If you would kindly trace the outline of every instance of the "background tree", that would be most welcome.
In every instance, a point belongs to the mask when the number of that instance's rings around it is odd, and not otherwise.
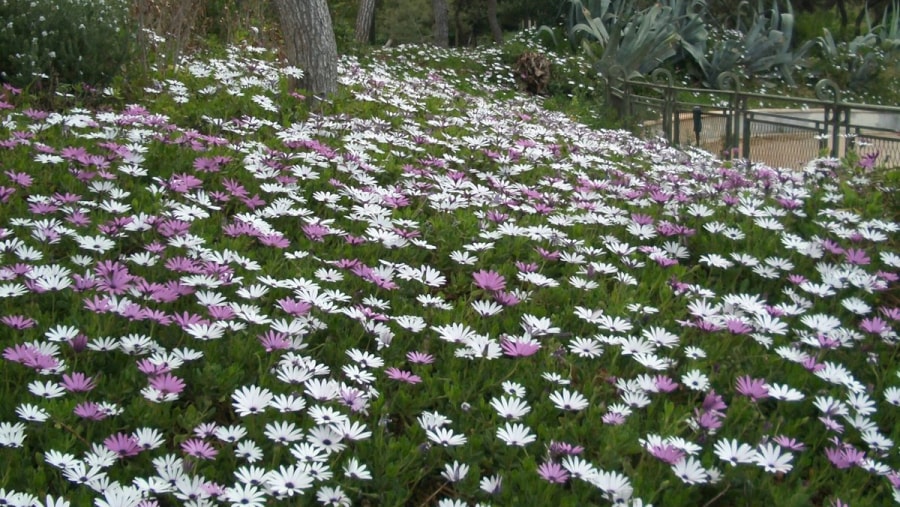
[[[376,0],[360,0],[359,8],[356,20],[355,31],[355,38],[358,43],[367,44],[372,42],[372,31],[374,25]]]
[[[287,59],[293,65],[302,69],[303,77],[299,83],[292,83],[292,88],[298,84],[314,97],[330,94],[337,90],[337,67],[338,57],[336,43],[330,14],[325,0],[274,0],[279,13]]]
[[[487,0],[487,16],[493,40],[495,44],[500,44],[503,40],[503,33],[497,17],[498,9],[498,0]]]
[[[434,21],[434,45],[445,48],[449,46],[449,10],[447,0],[432,0],[432,6]]]
[[[565,7],[562,2],[549,2],[545,0],[518,0],[516,1],[505,1],[499,4],[498,9],[501,26],[508,30],[517,30],[529,26],[555,26],[561,21],[560,17]]]
[[[432,0],[377,0],[374,44],[403,44],[407,43],[424,44],[434,44],[434,21]]]

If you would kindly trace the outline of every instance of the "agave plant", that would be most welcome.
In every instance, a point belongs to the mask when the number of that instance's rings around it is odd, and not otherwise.
[[[781,13],[777,1],[773,1],[773,6],[768,16],[758,15],[756,26],[759,30],[754,30],[748,35],[745,56],[748,71],[753,75],[761,75],[777,70],[785,81],[789,84],[794,84],[792,71],[802,63],[806,55],[814,45],[814,41],[807,41],[797,49],[792,49],[792,39],[795,22],[791,4],[787,2],[787,12]]]
[[[863,87],[874,78],[880,71],[881,54],[878,50],[879,40],[875,33],[871,32],[856,37],[848,43],[841,42],[836,43],[829,30],[824,29],[824,35],[817,38],[816,42],[821,51],[826,66],[826,74],[845,88],[852,89],[859,87]]]
[[[866,16],[869,34],[874,34],[877,38],[882,48],[887,51],[896,51],[900,50],[900,2],[894,1],[891,7],[887,8],[884,13],[880,24],[874,27],[869,23],[868,16]]]
[[[711,50],[709,57],[702,59],[701,69],[704,75],[703,85],[708,88],[716,88],[719,76],[728,73],[733,73],[739,68],[745,50],[743,34],[736,30],[727,30],[717,35],[717,41]]]
[[[661,0],[651,7],[640,11],[636,10],[634,0],[566,0],[569,9],[565,32],[573,51],[581,47],[595,61],[597,69],[603,72],[614,66],[623,68],[629,77],[650,72],[664,61],[673,57],[690,58],[702,66],[708,34],[704,20],[706,9],[705,0]],[[558,48],[554,30],[545,26],[540,28],[539,33],[548,33]]]
[[[581,47],[583,41],[587,40],[605,46],[610,38],[610,29],[616,21],[623,16],[630,17],[634,10],[633,0],[588,0],[584,2],[580,0],[565,0],[569,7],[566,21],[565,32],[572,49],[575,50]],[[553,31],[546,27],[541,27],[541,31],[546,31],[554,38]]]
[[[605,26],[605,20],[612,7],[612,0],[588,0],[587,4],[579,0],[563,0],[563,6],[568,6],[568,12],[563,29],[571,50],[576,52],[581,46],[581,40],[586,37],[591,38],[602,43],[608,39],[608,33]],[[560,49],[560,43],[557,39],[557,29],[544,25],[538,28],[538,33],[547,35],[555,48]]]
[[[676,59],[690,58],[702,67],[707,46],[708,32],[706,24],[707,12],[707,6],[705,0],[667,0],[658,2],[658,5],[671,9],[678,45]]]
[[[708,59],[704,67],[705,85],[713,87],[718,81],[718,75],[723,72],[734,72],[748,78],[755,77],[770,77],[776,73],[788,84],[794,85],[793,70],[803,65],[806,56],[816,41],[807,41],[798,48],[792,49],[792,41],[794,18],[790,3],[786,3],[786,12],[781,11],[777,0],[773,0],[771,9],[765,9],[761,0],[757,5],[755,21],[748,31],[741,37],[726,37],[720,40],[712,52],[712,58]]]
[[[657,4],[628,18],[622,17],[617,18],[610,31],[610,37],[603,49],[602,56],[596,59],[595,69],[602,74],[607,74],[612,67],[622,67],[627,78],[634,78],[650,72],[666,60],[675,55],[678,38],[674,25],[674,16],[671,9]],[[593,56],[590,47],[587,43],[585,47],[591,57]]]

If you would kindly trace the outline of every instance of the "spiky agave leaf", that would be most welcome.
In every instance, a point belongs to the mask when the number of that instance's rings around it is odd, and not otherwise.
[[[890,8],[886,8],[881,23],[869,31],[875,33],[880,41],[883,49],[890,51],[900,51],[900,2],[895,0]]]
[[[676,54],[675,47],[677,38],[672,21],[672,10],[668,7],[656,5],[639,13],[626,20],[619,19],[612,31],[610,39],[604,50],[603,55],[596,65],[597,70],[604,73],[614,66],[622,66],[628,78],[637,77],[653,70],[666,60]]]
[[[766,11],[759,0],[754,23],[740,40],[726,38],[719,41],[713,52],[713,58],[708,63],[705,69],[706,83],[711,85],[717,82],[717,76],[723,72],[735,72],[748,77],[769,75],[776,70],[788,84],[793,84],[793,70],[805,63],[805,56],[816,43],[809,40],[795,50],[791,46],[792,36],[794,28],[794,17],[789,1],[785,12],[781,12],[777,0],[773,0],[772,8]],[[741,53],[738,59],[735,53],[738,49]]]
[[[678,48],[682,54],[681,57],[688,56],[703,69],[706,64],[705,54],[707,48],[708,32],[706,24],[707,5],[705,0],[665,0],[659,4],[671,8],[676,33],[678,37]]]
[[[629,13],[633,11],[632,1],[628,0],[617,1],[607,0],[592,1],[586,6],[579,0],[571,0],[571,6],[569,18],[570,22],[569,26],[570,40],[580,42],[585,38],[596,42],[603,46],[607,44],[610,38],[609,26],[620,13]]]

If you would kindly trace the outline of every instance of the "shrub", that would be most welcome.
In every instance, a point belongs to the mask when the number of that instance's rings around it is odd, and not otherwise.
[[[381,6],[376,9],[376,26],[375,37],[377,43],[383,44],[389,41],[393,44],[418,43],[430,42],[432,38],[432,22],[430,2],[426,0],[385,0]]]
[[[848,43],[835,41],[829,30],[825,29],[823,35],[816,40],[821,53],[821,58],[816,69],[845,89],[854,89],[863,88],[869,83],[874,81],[882,69],[881,65],[885,60],[886,55],[878,46],[878,37],[873,33],[858,36]]]
[[[544,56],[540,54],[532,52],[526,52],[519,57],[516,63],[515,70],[522,87],[532,94],[546,94],[548,86],[550,82],[550,61]]]
[[[129,58],[134,34],[129,22],[128,1],[122,0],[1,0],[0,5],[0,19],[4,20],[0,30],[0,79],[16,86],[38,86],[52,88],[61,83],[76,85],[84,84],[99,87],[109,84]]]

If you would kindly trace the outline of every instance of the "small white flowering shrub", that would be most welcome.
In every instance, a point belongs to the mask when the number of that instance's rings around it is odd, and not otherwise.
[[[103,86],[109,83],[128,59],[134,32],[131,28],[127,1],[116,0],[0,0],[0,80],[18,86],[43,88],[60,84]]]

